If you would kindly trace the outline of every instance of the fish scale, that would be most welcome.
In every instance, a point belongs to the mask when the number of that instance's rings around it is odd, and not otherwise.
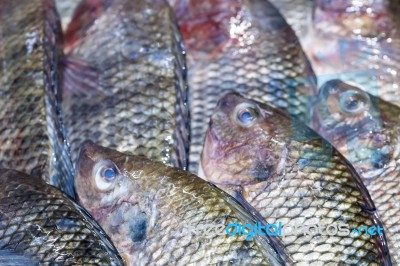
[[[281,108],[302,119],[307,120],[306,110],[310,107],[308,97],[314,93],[316,80],[310,66],[293,31],[280,14],[268,1],[254,0],[209,0],[200,2],[189,0],[170,1],[176,14],[178,23],[183,34],[188,60],[188,83],[190,87],[190,101],[192,120],[192,132],[190,158],[190,171],[197,172],[203,142],[209,119],[220,96],[231,90],[243,93],[253,98],[267,102]]]
[[[314,6],[312,30],[304,42],[310,49],[305,50],[312,62],[313,67],[318,76],[319,86],[332,79],[340,79],[346,82],[356,83],[364,91],[400,107],[399,81],[399,64],[400,38],[398,13],[400,6],[397,0],[384,0],[362,1],[358,3],[351,1],[341,1],[331,2],[323,0],[313,1]]]
[[[31,176],[12,170],[1,169],[0,182],[2,189],[0,193],[0,262],[4,265],[53,265],[57,264],[68,265],[124,265],[113,245],[102,230],[85,210],[71,200],[67,196],[37,177]]]
[[[73,172],[68,150],[63,132],[63,126],[61,122],[58,86],[59,81],[58,72],[61,49],[60,44],[60,30],[58,16],[54,7],[54,2],[50,0],[42,1],[11,1],[7,0],[1,2],[0,17],[0,70],[1,75],[0,84],[0,146],[0,166],[42,176],[49,183],[74,196],[73,183]]]
[[[312,10],[312,1],[306,0],[271,0],[270,2],[278,9],[295,32],[298,38],[302,41],[302,40],[308,32],[311,20]]]
[[[350,161],[363,180],[373,199],[384,224],[389,244],[389,248],[395,262],[400,265],[400,204],[400,159],[399,148],[400,118],[400,108],[385,101],[363,92],[360,88],[349,85],[338,80],[334,80],[323,85],[314,111],[313,128],[328,140]],[[329,99],[322,96],[328,89],[335,89],[339,92],[359,92],[367,98],[366,109],[345,115],[334,116],[335,111],[340,113],[341,104],[337,103],[338,110],[330,110],[326,107],[328,102],[337,101],[336,96],[332,95]],[[378,152],[371,153],[371,149]],[[379,156],[377,160],[375,155]]]
[[[295,224],[303,224],[314,217],[321,220],[326,224],[331,224],[336,221],[344,219],[349,221],[350,228],[357,228],[364,225],[369,227],[374,225],[366,213],[361,217],[357,217],[360,211],[359,208],[354,208],[351,203],[362,201],[360,193],[355,190],[354,186],[346,185],[351,182],[345,168],[340,170],[334,175],[330,175],[326,172],[308,171],[302,175],[290,174],[274,182],[268,183],[268,187],[261,191],[252,187],[245,188],[243,192],[246,196],[247,201],[253,206],[255,206],[262,216],[267,218],[267,223],[275,223],[279,220],[288,225]],[[301,236],[299,238],[289,240],[287,247],[292,256],[295,261],[302,261],[305,254],[308,255],[307,262],[299,263],[299,265],[304,265],[307,263],[324,263],[331,264],[337,261],[347,261],[347,263],[356,263],[359,265],[371,265],[372,261],[351,259],[351,254],[366,254],[363,256],[374,256],[374,252],[370,252],[374,247],[374,242],[369,239],[363,239],[362,245],[357,245],[358,240],[352,236],[344,237],[335,237],[322,238],[311,241],[307,241],[307,237]],[[336,241],[346,242],[346,248],[349,250],[348,254],[333,250],[330,251]],[[340,160],[337,154],[332,161],[333,164],[339,164]],[[322,251],[318,250],[318,246],[325,244],[328,249]],[[306,217],[302,216],[303,209],[307,209],[307,213]],[[343,202],[343,193],[350,193]],[[315,184],[321,184],[322,189],[315,188]],[[289,171],[296,173],[299,169],[294,168]],[[304,188],[308,186],[312,187],[311,191]],[[280,193],[274,193],[274,189],[280,191]],[[379,265],[379,261],[375,260],[375,265]],[[285,202],[282,204],[276,204],[276,202]],[[322,185],[325,183],[330,185]]]
[[[354,235],[351,231],[362,226],[383,226],[370,195],[356,172],[340,154],[318,135],[299,121],[289,118],[280,110],[244,97],[236,93],[228,93],[220,99],[211,119],[203,151],[200,172],[202,177],[230,194],[269,223],[283,222],[283,235],[281,239],[286,251],[292,258],[296,265],[336,265],[340,263],[362,265],[390,265],[390,257],[385,236]],[[294,234],[285,233],[285,228],[296,226],[331,225],[348,224],[349,234],[314,234],[307,236],[304,231]],[[253,118],[249,124],[241,124],[239,115],[243,112],[249,112],[248,116]]]
[[[226,226],[235,222],[243,224],[248,223],[253,224],[258,221],[230,196],[196,176],[180,169],[171,167],[144,157],[125,154],[90,143],[86,143],[81,150],[77,167],[76,184],[80,202],[95,218],[110,236],[128,265],[164,265],[168,264],[179,265],[285,265],[280,257],[272,249],[273,245],[265,239],[256,237],[251,240],[245,240],[246,236],[229,236],[224,231],[220,236],[204,231],[199,227],[209,225],[214,226],[221,225]],[[106,187],[101,186],[105,180],[101,174],[108,170],[112,170],[115,174],[114,178],[107,179]],[[192,232],[187,226],[197,227],[197,235]]]
[[[73,22],[89,17],[84,11],[85,3],[90,5],[91,1],[84,1],[77,9],[78,18],[74,18],[66,35],[66,48],[68,58],[84,62],[84,67],[78,68],[89,81],[83,84],[76,81],[80,74],[75,72],[70,75],[66,66],[63,107],[63,111],[74,162],[81,144],[87,139],[118,150],[147,156],[186,169],[189,132],[185,74],[185,60],[179,33],[172,14],[166,3],[161,0],[145,0],[137,1],[117,0],[113,1],[99,1],[94,7],[103,10],[97,17],[85,24],[76,26]]]

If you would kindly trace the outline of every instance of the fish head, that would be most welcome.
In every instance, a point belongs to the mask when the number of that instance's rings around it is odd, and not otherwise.
[[[79,190],[79,199],[83,204],[85,206],[91,206],[100,203],[104,207],[113,205],[113,198],[108,196],[111,192],[115,196],[116,189],[125,179],[121,169],[123,160],[123,156],[119,153],[113,151],[97,145],[91,142],[85,142],[80,150],[77,166],[77,171],[75,183],[76,186]]]
[[[358,169],[362,172],[374,170],[381,171],[389,162],[393,152],[393,147],[398,145],[393,143],[398,141],[398,137],[394,136],[392,130],[388,130],[383,120],[379,99],[369,94],[357,86],[346,83],[339,80],[330,80],[321,86],[318,99],[314,108],[313,121],[313,126],[319,133],[336,147]]]
[[[205,140],[202,156],[200,170],[200,176],[215,184],[223,186],[236,186],[247,185],[261,182],[267,180],[270,175],[278,170],[282,165],[282,161],[286,151],[285,145],[283,140],[290,134],[290,120],[278,111],[273,108],[245,98],[239,94],[233,92],[225,95],[220,99],[211,118]]]
[[[155,177],[145,175],[141,169],[146,169],[146,162],[151,161],[141,156],[133,156],[121,153],[95,144],[87,141],[81,148],[77,165],[77,171],[75,183],[79,201],[92,215],[109,234],[113,241],[122,244],[118,244],[119,250],[126,260],[130,260],[126,254],[130,254],[132,248],[143,242],[146,238],[149,229],[151,217],[154,217],[156,211],[154,207],[156,199],[156,192],[160,187],[159,182],[155,182]],[[154,187],[150,186],[154,183]]]
[[[374,118],[374,103],[370,95],[358,87],[345,83],[340,80],[330,80],[323,84],[320,89],[314,110],[314,120],[313,118],[314,128],[318,129],[319,132],[324,132],[324,136],[330,139],[338,135],[343,135],[343,131],[349,128],[357,128],[361,125],[367,124],[369,127],[374,126],[376,121]]]
[[[136,156],[123,153],[89,142],[85,142],[80,151],[77,166],[77,171],[75,183],[79,194],[79,199],[85,206],[89,206],[89,209],[98,207],[103,208],[112,207],[124,200],[135,203],[140,201],[146,189],[147,182],[151,182],[152,176],[150,175],[146,177],[142,170],[147,167],[145,163],[152,162],[143,156]]]
[[[354,135],[353,132],[356,131],[360,134],[361,131],[368,132],[380,126],[380,120],[377,99],[372,96],[357,86],[336,79],[328,81],[321,86],[313,113],[313,124],[315,129],[323,136],[329,140],[337,142],[341,140],[345,140]]]

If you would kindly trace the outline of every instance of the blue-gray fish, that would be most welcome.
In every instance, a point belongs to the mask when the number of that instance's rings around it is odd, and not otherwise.
[[[122,266],[123,262],[116,249],[100,227],[86,211],[57,189],[47,184],[38,177],[32,176],[12,170],[0,169],[0,184],[1,188],[0,195],[0,264],[10,266],[23,265],[27,266],[36,265],[103,265]]]
[[[79,148],[84,141],[89,140],[117,150],[142,155],[182,168],[187,168],[189,133],[189,114],[187,103],[186,69],[184,52],[180,35],[171,10],[165,0],[140,0],[136,1],[126,0],[86,0],[81,2],[74,13],[74,17],[65,34],[65,49],[67,57],[65,61],[63,95],[63,116],[71,148],[71,153],[74,163],[78,154]]]
[[[370,193],[384,224],[391,254],[396,262],[400,266],[400,108],[385,101],[379,99],[354,86],[338,80],[332,80],[321,86],[319,97],[314,110],[313,128],[329,141],[350,161],[362,179]]]
[[[0,120],[0,167],[18,170],[30,174],[41,176],[49,183],[59,188],[74,197],[73,182],[73,169],[66,144],[60,117],[59,88],[60,79],[59,74],[62,51],[60,44],[60,27],[59,20],[53,0],[38,1],[4,0],[0,2]]]

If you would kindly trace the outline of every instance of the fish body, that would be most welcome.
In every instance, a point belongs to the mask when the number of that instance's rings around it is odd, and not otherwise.
[[[190,89],[191,128],[190,163],[190,171],[196,174],[209,119],[218,100],[225,92],[232,90],[244,93],[250,97],[270,103],[301,119],[307,120],[307,111],[309,107],[309,96],[315,94],[315,78],[313,72],[294,32],[274,6],[270,2],[262,0],[208,0],[204,1],[186,0],[170,1],[177,17],[178,23],[184,39],[188,63],[188,82]]]
[[[282,240],[284,246],[296,265],[337,265],[341,263],[348,265],[390,265],[390,258],[384,234],[378,236],[354,235],[351,231],[362,226],[383,226],[367,190],[354,170],[340,154],[318,135],[302,123],[290,119],[280,111],[269,106],[246,98],[236,93],[229,93],[221,98],[211,119],[202,155],[201,167],[202,177],[228,192],[249,208],[253,210],[269,223],[282,221],[284,230]],[[327,226],[347,227],[347,232],[337,230],[332,233],[323,233]],[[304,228],[323,228],[314,234]],[[299,233],[292,229],[305,226]],[[292,230],[285,232],[285,226]]]
[[[331,1],[319,0],[314,2],[312,29],[304,47],[309,47],[305,50],[311,60],[320,86],[329,80],[337,79],[358,84],[359,87],[373,95],[398,106],[400,105],[399,77],[400,73],[400,20],[398,16],[400,9],[399,1],[392,0],[354,1]]]
[[[67,56],[64,68],[63,105],[63,114],[74,163],[80,147],[85,140],[91,140],[112,148],[149,157],[177,167],[186,168],[187,162],[189,131],[189,112],[187,106],[187,88],[185,78],[185,59],[179,31],[170,8],[163,0],[149,0],[131,1],[127,0],[99,1],[88,0],[80,3],[65,35],[66,43],[65,49]]]
[[[312,19],[312,1],[306,0],[269,0],[279,11],[283,16],[287,22],[293,29],[301,42],[304,37],[306,37],[310,27]]]
[[[64,194],[55,188],[47,184],[38,177],[32,176],[12,170],[1,169],[0,180],[1,189],[0,194],[0,265],[109,265],[118,266],[123,264],[118,252],[100,227],[86,211],[75,203]]]
[[[333,80],[326,83],[321,87],[320,96],[314,111],[313,127],[317,131],[334,146],[348,159],[359,174],[370,193],[380,215],[385,228],[389,246],[394,261],[400,266],[400,170],[400,108],[373,96],[354,86],[338,80]]]
[[[222,226],[222,230],[230,223],[254,223],[254,218],[231,197],[217,188],[194,175],[189,173],[140,156],[128,155],[90,143],[86,143],[81,150],[77,168],[76,184],[80,202],[94,217],[110,236],[128,265],[207,265],[211,264],[226,265],[285,265],[279,254],[270,248],[274,245],[268,240],[256,237],[247,241],[241,236],[228,236],[224,229],[221,234],[216,235],[209,231],[201,233],[199,228],[207,226]],[[186,230],[188,224],[196,230]]]
[[[59,70],[62,53],[62,48],[60,40],[60,26],[54,4],[51,0],[41,1],[5,0],[0,2],[0,74],[0,167],[18,170],[30,174],[41,176],[49,183],[59,188],[74,197],[72,164],[70,159],[61,121],[59,97]]]

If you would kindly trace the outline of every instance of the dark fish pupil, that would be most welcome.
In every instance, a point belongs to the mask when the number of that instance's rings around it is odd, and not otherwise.
[[[241,121],[243,122],[247,122],[252,120],[253,119],[253,115],[248,111],[246,111],[242,113],[241,116]]]
[[[353,114],[359,113],[368,109],[370,105],[370,100],[368,94],[364,93],[365,92],[349,90],[340,94],[339,103],[340,108],[345,112]]]
[[[106,169],[104,173],[105,178],[108,179],[113,179],[115,176],[115,171],[113,169],[109,168],[110,169]]]
[[[359,102],[358,100],[351,100],[348,105],[349,105],[350,108],[354,108],[358,106]]]
[[[236,116],[235,119],[239,126],[249,127],[253,125],[253,123],[257,120],[258,116],[258,112],[257,111],[254,107],[248,106],[250,104],[245,104],[246,106],[245,108],[243,105],[239,105],[235,111]]]

